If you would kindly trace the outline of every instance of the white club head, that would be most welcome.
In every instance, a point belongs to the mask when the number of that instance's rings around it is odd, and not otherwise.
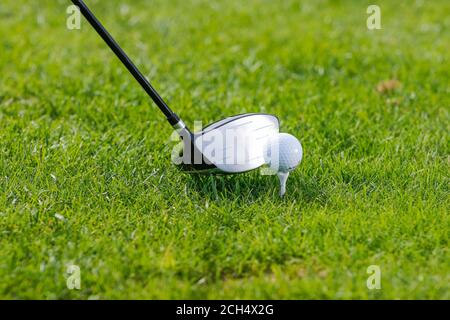
[[[206,127],[200,132],[194,133],[193,138],[194,141],[193,146],[185,140],[184,154],[184,169],[191,171],[225,173],[239,173],[249,171],[257,168],[265,164],[264,152],[268,139],[279,133],[279,122],[278,118],[272,115],[259,113],[250,113],[225,118]]]

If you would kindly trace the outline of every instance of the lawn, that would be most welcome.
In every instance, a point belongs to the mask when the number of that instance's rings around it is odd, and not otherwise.
[[[164,0],[86,1],[171,106],[191,127],[196,120],[206,124],[230,115],[247,112],[265,112],[279,116],[282,130],[300,138],[304,151],[303,163],[290,176],[287,196],[279,199],[277,177],[261,175],[259,171],[233,176],[194,176],[181,172],[171,163],[172,131],[163,116],[83,18],[80,30],[68,30],[66,26],[68,0],[50,1],[1,0],[0,15],[0,299],[161,299],[172,298],[377,299],[450,298],[449,211],[450,133],[450,2],[446,0],[424,1],[375,1],[380,6],[382,30],[367,30],[367,6],[374,1]],[[66,284],[68,265],[80,266],[82,288],[71,291]],[[369,290],[366,284],[369,265],[381,267],[381,289]]]

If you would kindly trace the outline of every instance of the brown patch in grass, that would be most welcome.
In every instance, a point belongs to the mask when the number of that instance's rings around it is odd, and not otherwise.
[[[389,79],[391,80],[386,80],[382,81],[377,84],[376,89],[378,93],[383,94],[389,93],[401,88],[402,85],[401,82],[395,79]]]
[[[321,278],[326,278],[328,275],[328,271],[326,270],[322,270],[318,272],[318,276]]]

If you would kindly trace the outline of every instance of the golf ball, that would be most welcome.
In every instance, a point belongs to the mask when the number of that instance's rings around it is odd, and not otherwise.
[[[289,134],[285,133],[280,133],[268,139],[264,153],[265,162],[274,170],[278,172],[287,172],[291,171],[296,168],[302,159],[303,152],[301,144],[297,138]]]

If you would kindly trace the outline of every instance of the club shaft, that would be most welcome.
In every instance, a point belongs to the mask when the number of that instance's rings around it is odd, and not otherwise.
[[[164,114],[171,125],[173,126],[180,122],[179,118],[169,107],[164,101],[153,87],[118,44],[82,0],[71,0],[80,10],[83,15],[97,32],[105,42],[121,61],[154,102]]]

